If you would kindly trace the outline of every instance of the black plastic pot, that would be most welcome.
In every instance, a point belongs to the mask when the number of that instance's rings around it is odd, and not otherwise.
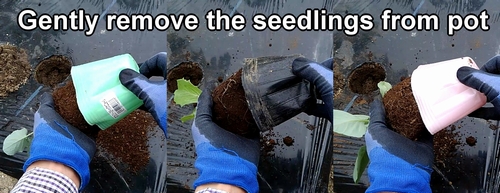
[[[314,90],[314,86],[307,81],[294,75],[291,71],[291,66],[294,59],[303,56],[296,54],[297,55],[279,56],[270,56],[254,58],[246,58],[242,76],[242,82],[249,108],[258,126],[261,131],[266,131],[293,117],[302,112],[307,108],[315,105],[317,101]]]

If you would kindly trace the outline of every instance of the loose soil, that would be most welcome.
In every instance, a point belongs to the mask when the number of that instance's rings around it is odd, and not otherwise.
[[[454,131],[457,129],[454,125],[451,125],[450,127],[442,130],[438,132],[434,135],[433,143],[433,147],[435,156],[435,163],[437,163],[439,167],[440,166],[446,166],[445,161],[454,156],[457,150],[457,145],[460,145],[459,139],[458,141],[457,138],[460,137],[458,133]]]
[[[401,82],[397,84],[384,95],[383,101],[386,112],[386,120],[389,125],[397,132],[402,135],[410,139],[415,140],[423,135],[430,134],[427,130],[420,115],[418,107],[413,95],[411,88],[411,78],[407,77]]]
[[[46,86],[53,87],[62,82],[70,75],[71,68],[72,64],[69,58],[61,55],[54,55],[43,60],[39,63],[35,69],[35,78],[37,82]]]
[[[75,89],[71,80],[69,80],[66,84],[59,87],[54,90],[52,94],[54,101],[56,113],[57,111],[62,117],[65,120],[71,125],[79,129],[85,134],[90,137],[94,139],[96,138],[98,133],[101,129],[96,126],[90,126],[85,120],[78,107],[76,98],[76,94]]]
[[[149,129],[153,128],[155,121],[149,113],[142,110],[137,109],[127,116],[107,129],[99,132],[96,142],[114,156],[120,159],[123,163],[127,164],[130,171],[136,173],[145,167],[149,162],[150,153],[148,149],[148,143],[147,145],[148,138],[147,134]]]
[[[470,146],[475,146],[477,142],[476,138],[472,137],[474,136],[470,136],[466,138],[466,143]]]
[[[381,81],[385,80],[386,74],[384,69],[381,64],[373,62],[366,62],[352,71],[348,78],[348,86],[351,91],[355,93],[362,94],[369,94],[378,89],[377,84]]]
[[[10,93],[16,91],[23,85],[26,83],[31,73],[31,66],[28,60],[27,54],[25,50],[9,44],[0,45],[0,97],[5,97]]]
[[[294,142],[294,139],[292,137],[288,136],[284,137],[283,140],[284,144],[288,146],[292,146]]]
[[[149,161],[149,152],[147,144],[148,137],[147,134],[148,129],[154,127],[155,121],[149,113],[138,109],[133,112],[121,120],[105,130],[102,130],[96,126],[92,126],[88,125],[78,108],[75,90],[72,81],[68,80],[66,84],[55,89],[52,95],[53,95],[56,111],[70,124],[74,126],[91,138],[95,139],[97,144],[105,149],[109,153],[128,166],[130,172],[135,173],[145,167]]]
[[[198,63],[187,61],[188,62],[183,62],[178,65],[170,70],[169,71],[167,75],[167,81],[168,91],[172,93],[176,91],[177,89],[177,80],[183,78],[187,80],[190,80],[193,85],[199,85],[203,77],[203,73],[201,68]]]
[[[236,134],[249,138],[257,138],[259,135],[259,130],[249,109],[241,79],[242,74],[242,70],[240,69],[226,80],[214,89],[212,94],[213,106],[213,117],[216,124],[225,129]]]

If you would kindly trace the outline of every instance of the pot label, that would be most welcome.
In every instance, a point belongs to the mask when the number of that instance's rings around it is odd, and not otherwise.
[[[126,110],[114,93],[111,93],[107,95],[100,101],[102,105],[109,115],[116,119],[117,118],[121,115],[126,112]]]

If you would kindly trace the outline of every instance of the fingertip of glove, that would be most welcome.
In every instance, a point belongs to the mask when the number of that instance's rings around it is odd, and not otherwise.
[[[139,73],[131,69],[123,69],[119,74],[119,78],[122,84],[125,82],[138,76]]]
[[[43,93],[40,97],[40,103],[46,105],[53,106],[53,98],[51,94],[47,92]]]

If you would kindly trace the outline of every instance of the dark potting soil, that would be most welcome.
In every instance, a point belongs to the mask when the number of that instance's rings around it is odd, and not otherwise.
[[[37,82],[46,86],[53,87],[62,82],[70,75],[71,68],[72,64],[69,58],[59,55],[54,55],[50,57],[43,60],[36,66],[35,71],[35,78]]]
[[[9,44],[0,45],[0,97],[5,97],[10,93],[16,91],[23,85],[26,83],[31,73],[31,66],[28,60],[28,56],[25,50]]]
[[[402,135],[410,139],[415,140],[421,136],[425,134],[430,134],[427,130],[420,115],[418,107],[413,95],[411,87],[411,78],[406,78],[401,82],[397,84],[391,89],[386,93],[383,99],[383,103],[386,111],[386,120],[389,125],[397,132]]]
[[[136,110],[121,120],[105,130],[102,130],[96,126],[92,126],[88,125],[78,108],[75,90],[72,81],[70,80],[63,86],[59,87],[54,90],[53,95],[56,111],[70,124],[74,126],[91,138],[95,139],[97,144],[104,148],[109,153],[121,161],[129,166],[129,171],[134,173],[143,168],[149,163],[149,151],[147,147],[147,130],[153,127],[155,121],[150,114],[141,110]]]
[[[368,94],[378,89],[377,84],[381,81],[385,80],[386,76],[385,70],[381,64],[373,62],[366,62],[352,71],[348,78],[348,86],[351,91],[355,93],[362,94]]]
[[[75,89],[71,80],[69,80],[66,84],[55,89],[52,94],[54,101],[56,113],[57,111],[62,117],[65,120],[70,124],[78,129],[88,136],[94,139],[96,138],[98,133],[101,129],[96,126],[90,126],[85,120],[78,107],[76,97]]]
[[[288,146],[292,146],[294,142],[294,139],[292,137],[288,136],[284,137],[283,140],[284,144]]]
[[[249,138],[257,138],[259,135],[259,130],[249,109],[241,79],[242,74],[242,70],[240,69],[226,80],[214,89],[212,94],[213,106],[213,114],[214,122],[224,129],[239,135]]]
[[[341,71],[340,68],[342,68],[338,64],[336,60],[334,60],[334,95],[334,99],[337,99],[337,96],[341,94],[345,85],[345,80],[344,76]]]
[[[444,129],[438,132],[434,135],[433,142],[433,146],[435,158],[435,162],[437,166],[442,167],[446,166],[445,162],[455,155],[457,150],[457,146],[460,145],[460,141],[457,139],[461,136],[456,131],[456,126],[452,125],[451,126]]]
[[[477,142],[476,138],[472,136],[470,136],[466,138],[466,143],[470,146],[475,146]]]
[[[131,172],[136,173],[145,167],[149,162],[149,158],[150,154],[147,143],[148,137],[148,130],[153,129],[155,122],[154,118],[147,112],[137,109],[115,124],[105,130],[99,132],[96,142],[114,156],[126,164]]]
[[[177,80],[183,78],[190,81],[193,85],[199,85],[203,77],[203,73],[201,68],[198,63],[196,63],[188,61],[189,62],[183,62],[170,70],[169,71],[167,75],[167,86],[168,91],[172,93],[176,91],[177,89]]]

